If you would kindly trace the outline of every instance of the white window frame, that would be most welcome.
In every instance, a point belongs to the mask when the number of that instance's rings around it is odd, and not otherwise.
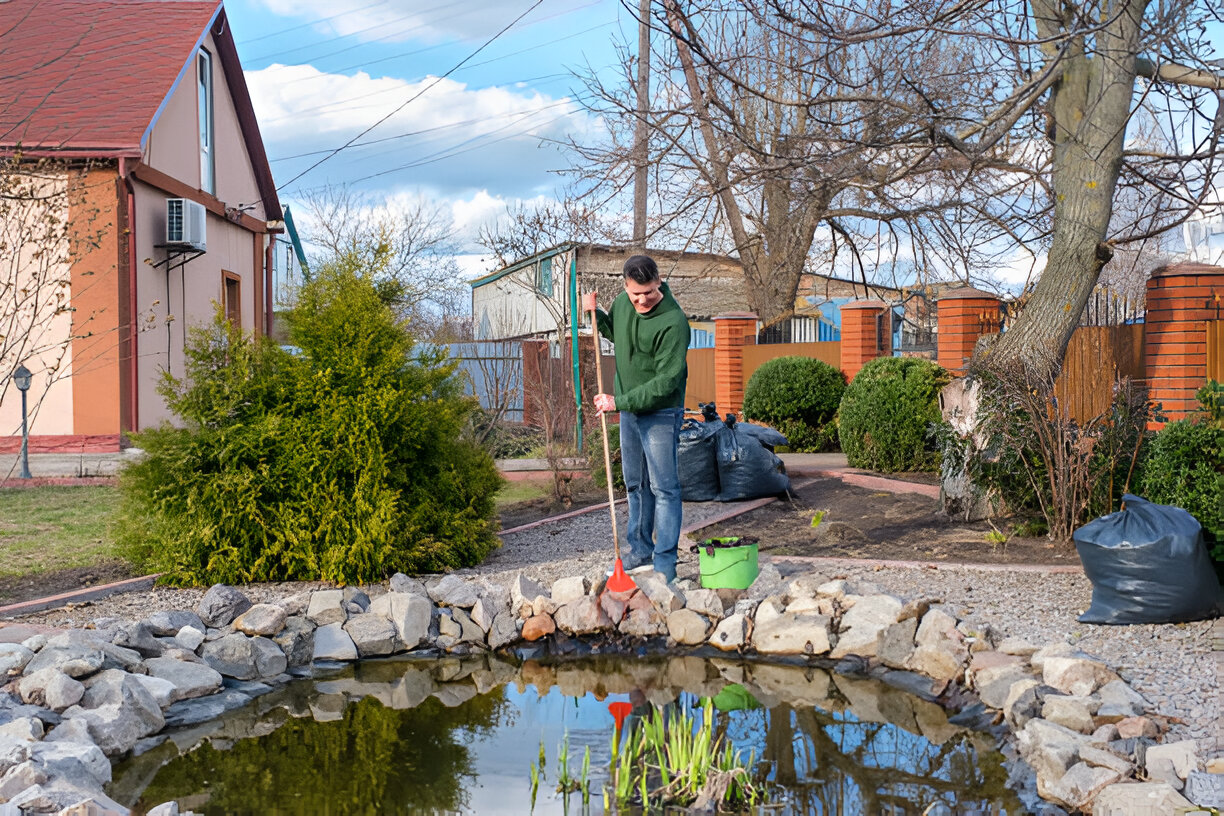
[[[204,191],[215,195],[215,143],[213,75],[212,68],[212,55],[202,47],[197,55],[196,64],[198,128],[200,143],[200,188]]]

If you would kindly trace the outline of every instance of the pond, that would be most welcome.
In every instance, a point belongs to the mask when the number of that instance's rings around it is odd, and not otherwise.
[[[488,656],[370,661],[281,686],[220,717],[162,733],[139,754],[116,765],[108,794],[138,814],[168,800],[201,814],[477,814],[487,816],[663,812],[603,798],[613,765],[613,750],[624,756],[630,735],[643,733],[655,711],[708,720],[713,733],[741,752],[774,807],[751,811],[787,816],[873,814],[1013,814],[1026,812],[1004,784],[1008,773],[990,735],[951,723],[943,707],[880,681],[808,667],[747,662],[720,658],[591,658],[519,665]],[[590,795],[556,793],[558,778],[586,779]],[[533,765],[539,782],[533,802]]]

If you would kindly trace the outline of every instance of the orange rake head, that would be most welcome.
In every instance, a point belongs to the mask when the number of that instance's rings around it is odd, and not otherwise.
[[[614,566],[612,574],[608,579],[606,584],[606,588],[615,592],[627,592],[636,589],[636,584],[624,570],[622,561],[619,557],[614,560]]]
[[[628,702],[612,702],[608,707],[610,712],[615,720],[615,729],[619,732],[623,727],[624,721],[627,716],[632,713],[632,704]]]

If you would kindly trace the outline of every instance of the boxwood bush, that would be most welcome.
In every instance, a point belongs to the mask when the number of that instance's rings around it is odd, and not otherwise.
[[[838,416],[839,441],[851,466],[887,472],[934,470],[939,466],[939,455],[929,431],[931,425],[941,420],[938,399],[939,392],[950,380],[950,374],[929,359],[884,357],[869,361],[857,374],[847,387],[841,401]]]
[[[817,451],[835,446],[836,440],[832,424],[846,387],[844,373],[819,359],[797,356],[786,356],[767,361],[755,371],[746,385],[742,409],[745,419],[761,421],[772,426],[787,436],[790,449],[798,451]]]
[[[321,270],[303,289],[290,321],[289,340],[301,352],[293,356],[264,338],[245,339],[219,312],[211,325],[193,331],[186,349],[186,372],[182,380],[166,375],[160,390],[179,423],[134,435],[146,457],[123,471],[118,536],[128,555],[144,569],[164,573],[165,580],[180,585],[321,579],[350,584],[381,580],[396,572],[438,571],[477,564],[496,546],[493,497],[502,482],[489,455],[460,434],[472,407],[441,350],[419,350],[370,277],[351,263],[341,262]]]

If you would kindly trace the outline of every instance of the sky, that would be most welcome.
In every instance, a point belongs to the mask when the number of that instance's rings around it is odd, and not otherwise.
[[[618,61],[615,43],[636,43],[636,19],[618,0],[229,0],[226,7],[282,202],[292,205],[305,193],[345,184],[380,201],[424,198],[449,210],[466,254],[460,258],[465,272],[472,276],[492,268],[473,241],[478,227],[504,212],[507,204],[557,199],[566,181],[557,172],[573,162],[558,143],[598,132],[602,126],[581,109],[576,69],[612,74]],[[1032,271],[1033,258],[1024,256],[1002,273],[1005,280],[1021,284]],[[1218,56],[1224,54],[1224,25],[1212,32]]]
[[[557,144],[597,126],[576,101],[579,84],[571,69],[589,67],[602,71],[616,65],[614,39],[624,30],[636,41],[636,23],[617,0],[252,0],[227,0],[226,7],[282,202],[291,204],[306,192],[343,184],[378,198],[424,197],[449,208],[461,233],[471,237],[477,225],[503,211],[507,202],[555,198],[565,181],[555,173],[571,162]],[[330,152],[352,141],[353,145],[328,158]]]

